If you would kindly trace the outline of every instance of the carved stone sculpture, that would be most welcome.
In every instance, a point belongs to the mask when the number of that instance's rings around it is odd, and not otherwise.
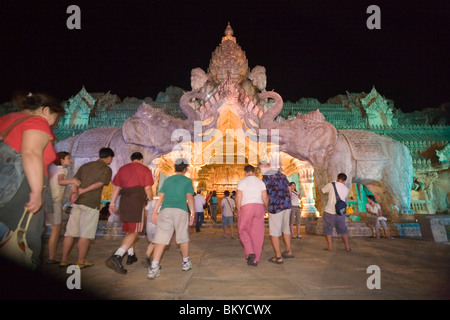
[[[98,158],[98,151],[103,147],[109,147],[116,153],[111,166],[114,174],[123,165],[129,162],[129,158],[132,153],[139,151],[144,155],[144,164],[148,165],[152,160],[165,154],[170,153],[177,144],[185,140],[195,141],[194,121],[202,122],[203,120],[190,104],[192,99],[204,99],[204,94],[191,91],[184,94],[180,100],[180,108],[188,119],[175,118],[145,103],[141,105],[134,116],[127,119],[121,128],[113,127],[108,127],[91,129],[55,144],[55,150],[70,152],[74,161],[75,169],[84,163]],[[198,134],[202,135],[210,129],[216,126],[218,114],[210,114],[216,109],[212,108],[209,114],[213,119],[206,125],[202,129]],[[203,136],[199,139],[208,139]]]
[[[276,100],[274,104],[259,120],[251,114],[246,114],[244,130],[250,138],[255,138],[260,134],[262,129],[278,129],[278,131],[268,130],[269,138],[278,138],[280,149],[294,157],[311,163],[315,171],[315,176],[319,190],[327,183],[336,179],[337,174],[341,172],[346,173],[348,177],[346,184],[349,188],[352,182],[363,183],[376,197],[385,212],[392,212],[392,206],[398,206],[402,213],[410,213],[411,192],[413,173],[412,160],[409,150],[400,143],[392,139],[362,130],[337,130],[333,125],[326,121],[319,110],[305,114],[299,115],[294,119],[279,123],[274,122],[275,117],[279,114],[283,106],[283,101],[280,95],[275,92],[259,93],[260,101],[269,98]],[[323,201],[318,210],[323,213]],[[259,125],[254,125],[259,121]]]

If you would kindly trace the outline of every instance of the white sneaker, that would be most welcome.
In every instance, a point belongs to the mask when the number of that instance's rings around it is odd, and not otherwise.
[[[148,270],[147,279],[154,279],[160,276],[160,267],[159,265],[155,268],[153,268],[149,267]]]
[[[187,271],[191,269],[192,269],[192,264],[190,259],[186,262],[182,261],[182,271]]]

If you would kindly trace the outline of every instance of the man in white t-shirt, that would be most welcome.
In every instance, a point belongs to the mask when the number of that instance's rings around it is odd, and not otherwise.
[[[341,200],[346,201],[349,193],[349,189],[344,184],[347,179],[347,175],[343,173],[339,173],[336,182],[330,183],[329,183],[320,190],[324,193],[328,193],[328,201],[325,207],[323,215],[323,228],[327,242],[328,246],[323,250],[332,251],[332,244],[331,239],[333,232],[333,228],[336,228],[336,232],[341,235],[347,252],[351,251],[348,241],[348,232],[345,219],[345,216],[338,215],[336,212],[335,205],[337,201],[334,188],[333,183],[336,187],[337,192]]]
[[[249,164],[244,167],[245,177],[238,182],[236,196],[236,208],[238,211],[238,225],[239,237],[244,248],[244,252],[248,266],[256,266],[260,261],[264,239],[264,216],[268,206],[268,198],[265,183],[255,176],[255,168]]]

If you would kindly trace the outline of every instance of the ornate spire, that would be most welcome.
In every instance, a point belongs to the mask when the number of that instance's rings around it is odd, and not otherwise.
[[[228,22],[228,24],[224,32],[225,36],[223,37],[222,38],[222,43],[227,40],[230,40],[236,43],[236,39],[237,38],[233,37],[234,32],[230,24],[230,22]]]
[[[233,30],[229,22],[224,32],[225,36],[222,38],[222,42],[212,54],[208,71],[209,74],[214,83],[218,84],[230,78],[232,82],[238,83],[242,82],[248,72],[248,62],[246,58],[245,53],[237,43],[235,37],[233,37]]]

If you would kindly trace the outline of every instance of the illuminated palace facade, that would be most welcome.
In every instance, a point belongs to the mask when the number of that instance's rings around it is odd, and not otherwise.
[[[354,129],[371,131],[377,134],[387,136],[405,145],[411,152],[414,170],[414,186],[411,192],[411,209],[417,214],[434,214],[448,211],[448,198],[450,190],[449,173],[449,151],[450,127],[447,120],[439,120],[439,110],[429,109],[421,112],[405,113],[394,107],[394,101],[384,97],[374,87],[367,93],[343,93],[320,103],[316,98],[302,98],[296,102],[284,101],[282,111],[274,121],[282,122],[319,109],[327,121],[339,129]],[[263,147],[242,142],[234,135],[229,133],[241,129],[244,121],[235,105],[228,100],[218,109],[217,128],[223,136],[202,144],[201,150],[194,148],[194,158],[202,154],[201,161],[193,161],[188,174],[193,180],[195,189],[207,192],[216,190],[220,197],[225,190],[234,191],[238,182],[243,176],[243,167],[248,163],[255,165],[261,160]],[[172,86],[159,93],[155,100],[151,98],[127,98],[123,100],[112,92],[102,93],[90,92],[84,87],[76,94],[63,102],[66,112],[55,131],[57,139],[60,141],[93,128],[108,127],[121,127],[125,120],[133,116],[141,105],[145,103],[176,118],[186,118],[180,108],[179,101],[185,90]],[[256,104],[256,95],[266,91],[265,68],[260,66],[249,68],[245,53],[237,43],[230,26],[227,26],[221,43],[212,54],[207,73],[199,68],[193,69],[191,75],[191,90],[202,92],[213,98],[221,82],[234,81],[237,85],[236,97],[246,99],[246,105],[252,104],[259,116],[271,107],[271,100]],[[302,217],[319,216],[315,204],[320,196],[316,191],[314,171],[311,165],[281,152],[280,161],[281,170],[285,173],[289,180],[295,182],[300,193],[303,206]],[[149,165],[156,181],[155,193],[165,178],[173,173],[174,151],[153,160]],[[353,184],[349,199],[356,212],[365,213],[366,195],[371,192],[362,184]],[[2,105],[1,112],[6,113],[16,110],[9,102]],[[103,194],[106,201],[109,197],[111,187]]]

